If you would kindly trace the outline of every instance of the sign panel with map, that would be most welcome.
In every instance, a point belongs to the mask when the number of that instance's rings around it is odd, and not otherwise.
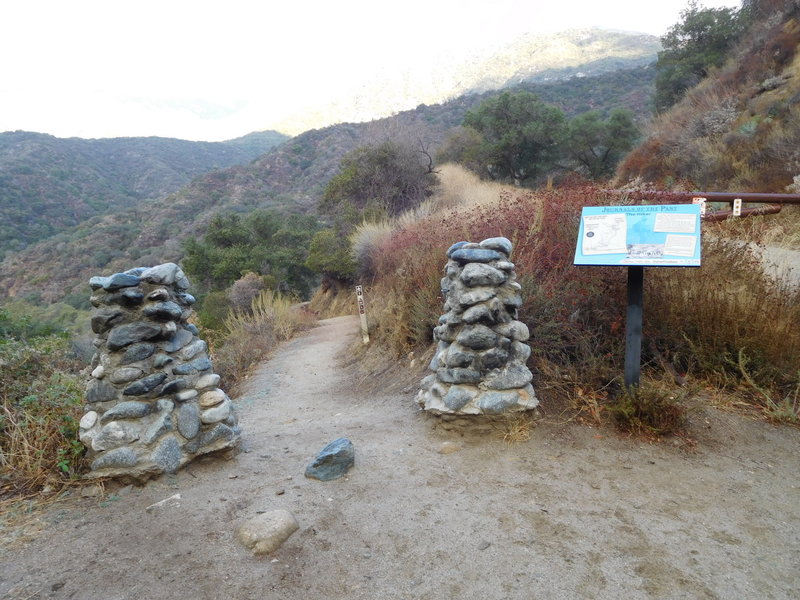
[[[692,266],[697,267],[701,266],[700,219],[700,206],[693,204],[671,205],[583,207],[574,264],[579,265],[633,266]]]

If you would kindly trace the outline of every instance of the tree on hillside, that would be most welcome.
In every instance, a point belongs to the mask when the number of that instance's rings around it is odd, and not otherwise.
[[[670,28],[662,38],[663,51],[659,52],[656,67],[657,74],[656,78],[655,107],[658,112],[663,112],[681,99],[686,90],[694,86],[707,76],[710,69],[722,65],[734,43],[741,37],[746,25],[743,13],[731,8],[704,8],[695,1],[691,0],[687,8],[681,12],[681,20]]]
[[[336,282],[351,282],[356,274],[356,267],[347,235],[344,235],[340,228],[336,227],[324,229],[316,233],[310,244],[306,267],[322,276],[322,290],[336,285]]]
[[[268,211],[255,211],[244,217],[237,214],[218,215],[213,218],[202,241],[191,237],[185,244],[185,256],[182,264],[188,275],[206,290],[223,290],[249,272],[262,276],[273,290],[292,293],[304,297],[308,296],[316,281],[316,275],[305,266],[310,241],[320,226],[314,217],[296,215],[284,216]]]
[[[554,166],[559,154],[564,128],[564,114],[557,108],[544,103],[534,94],[524,91],[514,93],[506,92],[487,100],[475,109],[466,114],[463,125],[480,133],[482,139],[477,147],[471,150],[475,159],[481,166],[484,175],[494,179],[510,179],[520,185],[545,173]]]
[[[564,148],[567,155],[573,160],[593,179],[611,176],[617,164],[627,152],[631,150],[640,134],[634,122],[632,112],[616,108],[605,121],[598,111],[590,111],[577,116],[571,120],[567,126]]]
[[[392,217],[418,205],[430,195],[437,180],[428,154],[423,146],[422,151],[390,141],[386,141],[377,145],[360,147],[350,152],[341,160],[339,172],[332,178],[326,187],[320,207],[323,211],[333,214],[339,212],[342,206],[349,204],[360,210],[379,208]]]
[[[449,162],[457,163],[476,173],[480,173],[483,169],[479,150],[483,141],[481,134],[473,128],[463,125],[454,128],[450,131],[436,155],[437,162],[442,164]]]

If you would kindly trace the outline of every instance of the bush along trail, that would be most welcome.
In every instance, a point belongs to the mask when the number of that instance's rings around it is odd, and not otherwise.
[[[374,599],[480,597],[490,599],[570,598],[795,598],[800,536],[800,506],[794,460],[800,431],[713,411],[692,413],[690,430],[698,443],[693,450],[668,443],[655,445],[620,436],[610,430],[561,423],[431,415],[416,406],[417,384],[393,394],[393,379],[385,373],[376,381],[340,363],[360,342],[357,317],[323,320],[318,327],[288,342],[246,379],[243,393],[233,399],[242,429],[240,453],[228,461],[201,456],[181,469],[134,488],[110,481],[54,504],[23,531],[5,526],[0,564],[0,598],[123,599],[173,597],[259,599]],[[324,481],[304,476],[322,448],[343,437],[352,442],[353,464],[340,478]],[[263,555],[245,547],[246,526],[272,520],[281,544],[262,539]],[[528,436],[509,436],[513,428],[526,430]]]

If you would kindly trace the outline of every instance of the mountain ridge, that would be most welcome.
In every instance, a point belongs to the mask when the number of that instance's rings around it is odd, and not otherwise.
[[[596,68],[587,71],[585,75],[597,75],[621,68],[641,66],[654,62],[661,47],[660,39],[650,34],[593,28],[582,28],[547,34],[529,33],[508,42],[458,60],[454,59],[442,60],[433,70],[403,71],[377,80],[363,87],[360,93],[335,98],[325,107],[315,106],[301,114],[285,117],[272,124],[273,128],[296,135],[308,130],[320,128],[336,123],[359,123],[384,118],[422,104],[440,104],[464,95],[479,93],[519,84],[563,80],[579,72],[581,66],[596,62]],[[601,61],[612,58],[617,58],[617,66]],[[384,100],[391,99],[391,105]]]
[[[82,138],[62,138],[38,132],[14,131],[0,133],[0,259],[6,251],[20,250],[29,245],[93,217],[122,208],[132,203],[159,198],[178,190],[194,177],[211,170],[251,161],[287,138],[276,132],[257,132],[225,142],[194,142],[159,137],[86,139]]]

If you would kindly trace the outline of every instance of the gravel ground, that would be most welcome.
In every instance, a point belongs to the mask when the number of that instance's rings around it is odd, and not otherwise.
[[[0,597],[14,599],[50,598],[155,600],[164,598],[231,599],[603,599],[688,598],[787,599],[800,597],[800,489],[797,476],[799,431],[713,410],[693,414],[694,449],[668,442],[652,444],[620,437],[610,430],[540,421],[528,441],[510,444],[502,440],[502,424],[447,422],[416,410],[413,390],[400,394],[359,392],[352,370],[334,360],[358,333],[358,319],[344,317],[325,321],[305,335],[290,342],[249,378],[246,392],[237,401],[243,432],[243,451],[231,460],[201,459],[175,475],[163,477],[140,488],[108,486],[102,496],[70,498],[39,513],[24,533],[7,527],[0,562]],[[301,527],[272,555],[256,558],[234,540],[235,525],[259,512],[285,508],[295,515]],[[356,448],[356,467],[343,479],[326,483],[304,478],[304,468],[325,444],[345,435]]]

